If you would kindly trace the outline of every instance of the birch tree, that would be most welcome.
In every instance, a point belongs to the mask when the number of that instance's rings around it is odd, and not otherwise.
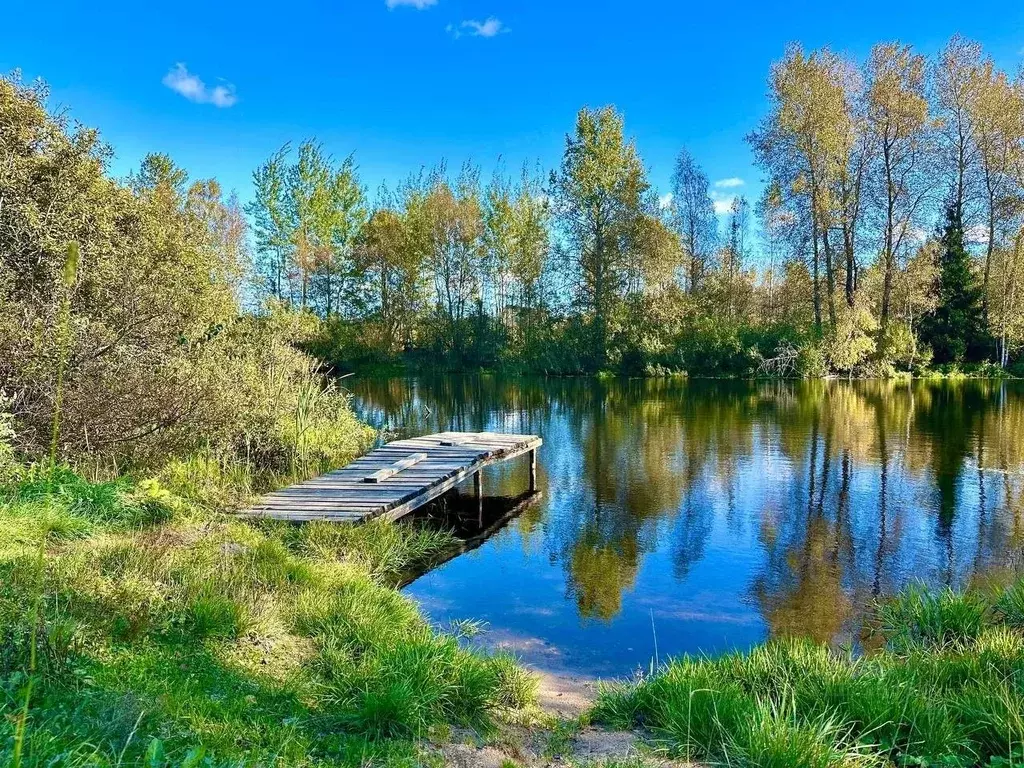
[[[815,326],[822,328],[822,296],[820,271],[824,268],[825,292],[830,326],[835,327],[836,268],[831,231],[841,219],[841,208],[835,194],[839,181],[849,168],[854,136],[851,107],[847,91],[849,66],[844,60],[827,49],[807,54],[796,45],[788,49],[785,58],[773,66],[769,82],[770,113],[749,140],[754,147],[759,164],[768,170],[772,181],[791,194],[806,198],[809,212]]]
[[[928,171],[929,149],[929,112],[925,94],[925,63],[923,57],[896,43],[877,44],[872,50],[867,67],[868,96],[867,125],[877,145],[877,152],[871,171],[871,202],[879,240],[879,260],[883,276],[879,315],[880,333],[884,342],[892,310],[892,294],[898,266],[898,258],[913,237],[912,230],[922,211],[932,181]]]
[[[672,197],[670,208],[673,223],[680,240],[684,260],[682,282],[691,294],[698,292],[709,262],[715,252],[718,230],[718,222],[710,192],[709,179],[687,150],[682,149],[676,159],[672,177]]]
[[[567,137],[561,169],[553,178],[553,189],[560,233],[563,239],[562,253],[566,259],[576,304],[588,319],[592,333],[591,351],[596,367],[601,368],[607,364],[609,330],[616,308],[620,304],[627,275],[626,269],[638,218],[642,214],[644,196],[649,187],[636,147],[624,134],[623,118],[612,106],[596,110],[584,109],[578,113],[575,133]]]
[[[283,300],[286,296],[286,283],[293,235],[292,222],[286,209],[286,157],[289,151],[287,143],[253,172],[254,197],[245,207],[245,212],[251,217],[256,250],[256,267],[262,290],[277,300]]]

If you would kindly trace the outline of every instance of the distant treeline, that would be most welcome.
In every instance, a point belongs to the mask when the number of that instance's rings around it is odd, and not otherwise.
[[[478,167],[422,171],[368,200],[351,157],[336,163],[312,140],[276,153],[254,173],[256,195],[250,206],[260,296],[313,312],[325,320],[314,351],[341,368],[393,361],[440,367],[491,367],[551,372],[683,370],[703,374],[885,374],[940,363],[1014,364],[1024,341],[1024,82],[1001,73],[978,45],[955,37],[933,61],[895,42],[877,45],[862,63],[823,49],[807,53],[795,45],[770,69],[770,111],[748,139],[768,184],[756,204],[737,196],[720,223],[708,178],[685,149],[678,155],[668,203],[651,189],[637,147],[624,133],[623,117],[612,107],[581,110],[557,171],[531,169],[482,181]]]

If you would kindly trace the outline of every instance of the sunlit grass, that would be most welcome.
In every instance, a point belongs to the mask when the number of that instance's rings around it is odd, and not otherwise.
[[[879,621],[888,641],[881,651],[861,657],[802,640],[774,640],[751,651],[712,658],[685,657],[671,661],[651,677],[604,688],[594,713],[596,720],[619,728],[646,727],[674,755],[735,765],[974,765],[1018,765],[1024,756],[1024,636],[1020,632],[1016,607],[1021,588],[1018,584],[1001,594],[936,592],[916,588],[878,606]]]
[[[417,765],[417,739],[454,725],[486,727],[496,712],[532,703],[536,682],[505,655],[492,657],[468,651],[453,637],[431,630],[412,602],[391,587],[402,571],[453,545],[451,536],[402,524],[375,523],[359,527],[249,523],[206,511],[236,489],[219,487],[204,496],[199,473],[186,461],[154,482],[88,483],[66,469],[34,471],[0,495],[0,691],[0,765],[10,762],[17,710],[28,681],[28,655],[35,646],[41,655],[24,740],[24,765],[298,765]],[[43,531],[48,532],[38,643],[31,642],[35,554]],[[231,486],[232,473],[219,471],[203,482]],[[196,496],[178,494],[183,485]]]

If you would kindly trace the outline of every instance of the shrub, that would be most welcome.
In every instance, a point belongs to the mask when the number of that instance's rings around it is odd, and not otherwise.
[[[167,156],[149,155],[128,182],[117,181],[106,173],[110,153],[93,130],[73,127],[64,116],[47,113],[45,88],[25,86],[17,78],[0,78],[0,112],[3,116],[5,172],[0,182],[4,224],[0,231],[0,381],[14,396],[13,413],[19,449],[30,457],[47,454],[56,402],[57,360],[69,360],[62,383],[59,455],[68,462],[84,457],[118,466],[158,466],[170,458],[204,450],[227,451],[262,469],[302,474],[334,465],[362,447],[368,432],[352,418],[346,397],[323,380],[313,359],[296,349],[316,328],[311,316],[274,306],[257,316],[242,313],[238,296],[246,257],[246,223],[237,202],[224,196],[216,181],[190,181]],[[8,468],[12,437],[8,416],[0,416],[0,472]],[[68,242],[81,245],[76,280],[68,287],[63,279]],[[51,333],[59,318],[67,320],[67,334]],[[47,210],[47,227],[38,226],[38,210]],[[5,399],[0,415],[13,406]]]
[[[807,343],[799,349],[797,364],[797,372],[804,378],[821,378],[827,375],[829,371],[828,362],[825,354],[820,345],[813,343]]]
[[[14,428],[13,417],[9,410],[10,402],[0,390],[0,486],[7,484],[15,480],[20,472],[21,467],[15,456],[14,441],[16,436]]]

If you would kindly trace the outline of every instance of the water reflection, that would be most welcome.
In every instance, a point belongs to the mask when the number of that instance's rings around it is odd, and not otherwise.
[[[408,590],[439,621],[472,617],[490,622],[495,637],[511,637],[528,659],[539,644],[544,665],[614,675],[650,661],[656,639],[661,654],[744,647],[772,635],[804,635],[834,643],[855,638],[865,604],[916,579],[955,586],[990,570],[1019,567],[1024,490],[1024,387],[1014,382],[705,382],[678,380],[505,380],[488,377],[356,381],[353,386],[359,408],[371,422],[404,435],[441,430],[500,430],[541,434],[546,443],[539,453],[539,487],[544,497],[475,552],[456,558],[413,584]],[[490,469],[486,487],[509,497],[526,487],[525,465]]]

